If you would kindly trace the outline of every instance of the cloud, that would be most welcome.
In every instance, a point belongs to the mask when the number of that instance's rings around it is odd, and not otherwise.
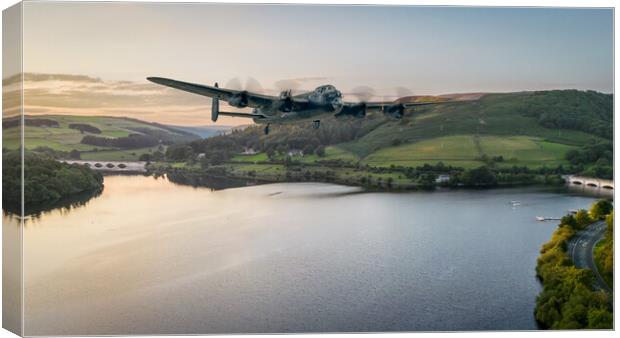
[[[299,78],[291,79],[300,82],[309,82],[328,81],[334,78],[332,77],[303,77]]]
[[[88,76],[84,75],[62,74],[31,73],[23,73],[24,81],[25,82],[57,81],[84,82],[102,82],[101,79]],[[13,84],[21,82],[21,73],[10,76],[2,81],[4,86]]]
[[[66,114],[86,116],[94,115],[119,116],[133,117],[155,122],[181,124],[197,124],[204,125],[210,123],[209,115],[211,102],[209,98],[180,91],[150,83],[146,79],[142,82],[124,81],[108,81],[84,75],[62,74],[25,73],[23,77],[24,113],[36,115],[45,114]],[[4,112],[15,114],[19,112],[21,81],[21,75],[17,74],[3,80],[3,96],[5,100]],[[244,120],[235,119],[227,123],[248,123]]]
[[[146,80],[142,81],[112,81],[86,75],[69,74],[23,73],[24,113],[33,115],[50,114],[66,114],[86,116],[126,116],[156,122],[174,124],[199,125],[212,124],[209,117],[211,102],[209,98],[154,84]],[[20,92],[22,88],[21,73],[3,79],[3,94],[7,103],[3,109],[6,114],[18,114],[20,110]],[[285,88],[303,92],[302,88],[326,83],[331,77],[300,77],[281,81],[279,85]],[[222,122],[229,125],[248,124],[247,119],[222,117]],[[262,92],[268,95],[278,95],[281,89],[266,89]],[[240,111],[223,103],[222,110]]]

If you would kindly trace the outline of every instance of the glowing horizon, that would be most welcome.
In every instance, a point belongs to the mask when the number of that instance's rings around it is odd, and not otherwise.
[[[24,2],[24,71],[28,74],[24,87],[27,114],[64,114],[127,116],[155,122],[189,125],[209,125],[210,99],[161,87],[145,81],[147,76],[163,76],[191,82],[210,84],[216,81],[224,87],[231,78],[255,77],[270,95],[277,93],[274,83],[280,80],[295,80],[298,87],[309,90],[321,84],[332,84],[345,93],[358,86],[368,85],[376,89],[378,97],[394,95],[395,87],[407,87],[416,95],[482,92],[504,92],[557,89],[593,90],[613,93],[613,9],[439,7],[204,4],[130,3],[58,3]],[[247,119],[223,118],[218,124],[236,125],[250,123]]]

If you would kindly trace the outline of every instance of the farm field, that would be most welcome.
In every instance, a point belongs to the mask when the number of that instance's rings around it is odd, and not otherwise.
[[[522,115],[518,109],[524,106],[521,102],[523,94],[516,93],[512,94],[489,94],[476,101],[452,103],[436,106],[422,107],[410,112],[401,120],[387,120],[359,139],[349,142],[338,144],[341,148],[364,158],[382,149],[391,147],[395,144],[414,144],[422,141],[452,136],[469,135],[507,137],[521,136],[546,140],[552,143],[576,146],[581,146],[604,139],[592,134],[575,130],[546,128],[540,125],[536,118]]]
[[[341,160],[355,163],[359,161],[359,159],[356,155],[337,146],[329,146],[325,148],[325,156],[321,157],[315,154],[303,155],[295,155],[291,156],[292,160],[307,164],[315,163],[316,161],[335,160]],[[269,159],[266,153],[256,153],[258,154],[248,155],[238,154],[233,156],[230,160],[230,162],[245,163],[251,162],[253,163],[265,161],[268,161]],[[286,156],[281,154],[275,156],[275,159],[280,160],[284,160]]]
[[[497,164],[504,166],[522,165],[533,166],[540,166],[545,165],[552,166],[565,163],[564,154],[575,147],[541,140],[537,138],[524,136],[491,136],[457,135],[436,138],[399,146],[385,148],[371,154],[363,159],[362,163],[379,167],[387,167],[392,165],[401,166],[420,166],[426,163],[433,164],[440,162],[445,164],[467,168],[472,168],[484,165],[483,157],[485,154],[489,158],[502,156],[504,161]]]
[[[325,156],[321,157],[315,154],[307,155],[300,159],[300,162],[305,163],[311,163],[315,162],[319,160],[323,161],[328,160],[339,160],[351,162],[355,163],[360,160],[358,156],[338,146],[329,146],[325,148]]]
[[[132,119],[113,117],[60,115],[38,115],[34,116],[26,116],[26,120],[35,119],[44,119],[56,121],[59,125],[24,125],[24,145],[26,150],[31,150],[41,147],[46,147],[58,151],[69,152],[73,150],[80,151],[81,158],[85,160],[137,160],[141,154],[155,151],[159,147],[154,147],[130,149],[121,149],[113,147],[97,146],[81,143],[84,136],[89,135],[98,137],[113,138],[127,137],[131,134],[143,134],[143,130],[150,130],[180,141],[185,141],[197,137],[182,131],[178,132],[163,125]],[[19,148],[20,129],[17,125],[12,127],[3,128],[3,147],[9,149],[15,149]],[[71,123],[85,124],[98,129],[102,133],[83,132],[77,129],[68,128]]]
[[[133,161],[138,161],[141,154],[150,153],[157,151],[159,147],[155,147],[120,150],[102,150],[95,152],[85,152],[81,153],[81,159],[86,160],[93,160],[112,161],[116,160]],[[165,152],[165,146],[164,149]]]

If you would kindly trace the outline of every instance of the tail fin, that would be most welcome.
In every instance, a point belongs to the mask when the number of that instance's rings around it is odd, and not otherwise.
[[[213,98],[212,101],[212,107],[211,118],[213,122],[216,122],[218,118],[219,112],[219,99],[217,98]],[[217,81],[214,85],[214,87],[218,88],[219,87]]]

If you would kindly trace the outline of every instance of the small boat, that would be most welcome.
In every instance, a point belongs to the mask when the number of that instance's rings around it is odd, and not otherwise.
[[[545,217],[537,216],[536,215],[536,219],[539,221],[545,221],[546,220]]]
[[[576,209],[570,209],[567,211],[571,214],[575,214],[579,211]]]

